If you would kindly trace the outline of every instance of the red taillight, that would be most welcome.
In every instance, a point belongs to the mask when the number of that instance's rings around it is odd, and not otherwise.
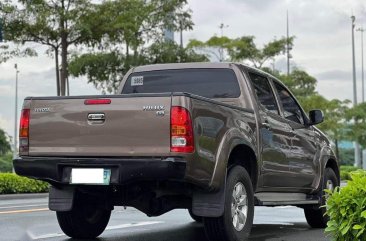
[[[19,137],[23,137],[28,138],[29,136],[29,125],[30,113],[30,109],[23,109],[21,113],[20,124],[19,133]]]
[[[30,109],[23,109],[21,113],[20,123],[19,134],[19,153],[20,155],[24,154],[28,154],[29,146],[29,131],[30,113]]]
[[[190,153],[194,152],[194,143],[193,130],[192,123],[189,111],[182,107],[172,107],[171,110],[171,152],[181,152]]]
[[[89,100],[85,100],[84,103],[86,105],[96,105],[109,104],[111,103],[111,99],[87,99]]]

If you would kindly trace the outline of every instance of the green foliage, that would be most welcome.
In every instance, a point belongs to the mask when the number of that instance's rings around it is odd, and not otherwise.
[[[8,154],[1,156],[0,157],[0,173],[3,172],[12,172],[13,165],[12,162],[13,157],[12,153],[8,153]]]
[[[264,45],[263,48],[259,48],[254,42],[255,36],[243,36],[235,39],[231,39],[225,36],[220,37],[214,36],[204,42],[193,39],[190,40],[188,47],[193,48],[197,48],[205,51],[216,56],[218,60],[223,61],[222,56],[218,56],[215,49],[221,51],[225,50],[230,58],[230,61],[250,61],[256,68],[261,68],[266,61],[286,52],[287,42],[291,48],[293,44],[294,37],[286,38],[284,37],[278,40],[275,39]]]
[[[141,65],[141,48],[150,42],[155,42],[163,37],[163,29],[167,28],[174,31],[181,30],[191,30],[193,25],[190,10],[186,8],[187,0],[152,0],[148,1],[142,0],[113,0],[103,1],[81,0],[46,0],[28,1],[20,0],[16,1],[4,0],[0,4],[0,18],[4,19],[4,40],[16,42],[19,47],[28,42],[34,42],[48,47],[47,53],[56,57],[56,80],[58,94],[65,95],[65,83],[70,71],[74,76],[87,75],[95,85],[110,92],[115,86],[115,82],[120,80],[121,72],[113,72],[120,69],[126,70],[132,66]],[[5,61],[15,55],[21,56],[23,52],[12,51],[8,50],[0,57],[0,61]],[[74,54],[73,61],[79,60],[76,56],[81,56],[81,64],[73,62],[73,66],[69,67],[70,54]],[[59,76],[59,56],[61,60],[61,72]],[[96,71],[89,68],[97,66]],[[108,68],[103,69],[106,62]],[[97,57],[102,57],[99,63]],[[73,52],[69,51],[71,47]]]
[[[302,70],[296,69],[294,69],[290,74],[289,76],[285,75],[281,75],[279,76],[280,78],[284,83],[293,93],[297,98],[303,98],[316,94],[316,90],[315,92],[317,80],[306,72]]]
[[[366,103],[361,103],[347,110],[345,114],[346,118],[349,122],[347,135],[349,140],[357,140],[360,145],[364,148],[366,148]]]
[[[5,132],[4,130],[0,129],[0,156],[3,155],[4,155],[11,151],[11,147],[9,142],[8,137]]]
[[[186,48],[182,49],[176,43],[162,42],[165,27],[174,31],[181,30],[190,30],[193,26],[191,19],[191,12],[186,7],[187,0],[170,0],[172,1],[158,0],[145,1],[143,0],[114,0],[112,1],[106,1],[96,7],[92,14],[88,17],[88,21],[94,27],[92,33],[93,38],[89,42],[89,47],[81,53],[75,53],[72,58],[69,64],[69,71],[72,76],[87,76],[89,81],[104,92],[112,92],[116,90],[120,81],[130,68],[136,66],[153,63],[184,62],[193,62],[207,60],[205,57],[196,53],[192,49]]]
[[[193,49],[189,48],[183,48],[178,45],[174,42],[170,41],[171,42],[157,42],[151,45],[147,50],[147,62],[152,64],[159,63],[176,63],[181,62],[179,63],[194,62],[200,62],[209,61],[205,55],[197,54]]]
[[[70,74],[76,77],[83,76],[87,76],[88,82],[93,83],[96,88],[103,90],[106,92],[112,92],[118,88],[118,85],[127,69],[124,66],[125,57],[123,55],[119,55],[114,52],[109,53],[91,53],[85,54],[78,56],[73,56],[69,65]]]
[[[36,193],[47,192],[49,188],[49,185],[45,182],[18,176],[18,175],[10,173],[0,173],[0,194],[5,194],[26,193]]]
[[[348,185],[340,189],[341,188],[336,188],[333,193],[329,191],[329,197],[326,204],[327,210],[327,215],[329,215],[330,219],[324,232],[329,233],[333,241],[361,241],[366,240],[366,171],[360,170],[351,174],[352,180],[348,181]]]
[[[359,170],[359,168],[352,166],[346,166],[342,165],[341,167],[340,165],[340,172],[341,180],[347,181],[345,180],[351,180],[351,173],[355,171]]]
[[[130,66],[136,66],[146,64],[168,63],[187,62],[199,62],[208,61],[207,56],[199,54],[189,48],[182,48],[174,42],[164,42],[158,41],[147,47],[141,47],[140,52],[137,54],[127,59],[125,55],[116,51],[105,53],[91,53],[75,56],[74,55],[69,65],[70,74],[76,77],[86,75],[88,78],[89,82],[93,83],[98,89],[111,93],[117,89],[120,82],[129,69]]]
[[[340,148],[339,151],[339,158],[341,165],[345,165],[350,166],[354,164],[354,149],[352,148],[353,149]]]

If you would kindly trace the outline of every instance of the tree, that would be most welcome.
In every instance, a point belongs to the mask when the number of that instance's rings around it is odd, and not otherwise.
[[[174,63],[197,62],[203,62],[208,61],[208,58],[204,55],[196,53],[194,50],[188,47],[187,48],[183,48],[178,45],[173,41],[163,42],[160,41],[153,44],[147,48],[147,61],[149,64],[160,63]]]
[[[0,129],[0,156],[2,156],[10,152],[11,152],[11,146],[9,142],[8,136],[6,134],[4,130]]]
[[[79,45],[90,41],[93,27],[87,22],[88,16],[95,5],[89,0],[60,0],[56,1],[50,0],[37,0],[33,1],[19,0],[15,2],[7,0],[0,7],[0,13],[4,20],[4,39],[8,41],[13,41],[19,45],[23,45],[28,42],[34,42],[49,47],[48,54],[53,53],[55,58],[57,95],[65,95],[66,89],[66,81],[68,78],[68,65],[69,47]],[[59,54],[61,54],[61,71],[59,71]]]
[[[349,120],[348,127],[348,132],[347,132],[349,140],[357,141],[362,147],[364,150],[366,147],[366,103],[361,103],[346,111],[346,116],[348,122]]]
[[[97,10],[89,16],[91,21],[100,30],[95,30],[93,34],[102,34],[99,36],[95,36],[91,39],[100,39],[102,42],[93,41],[89,42],[91,47],[80,54],[73,55],[69,66],[70,73],[74,76],[81,76],[86,75],[89,81],[99,88],[106,92],[110,92],[114,91],[125,74],[131,67],[149,63],[155,63],[169,61],[174,61],[174,57],[168,56],[170,54],[174,54],[181,59],[186,59],[192,61],[201,57],[186,48],[182,53],[175,44],[162,42],[164,29],[167,28],[173,31],[192,29],[193,24],[191,20],[191,16],[190,11],[185,8],[186,4],[186,0],[153,0],[149,1],[137,0],[118,0],[106,2],[98,6]]]
[[[296,69],[291,72],[289,76],[285,75],[281,75],[280,78],[284,83],[293,93],[296,97],[300,99],[303,98],[313,95],[317,94],[316,90],[316,86],[317,80],[306,72],[302,70]]]
[[[261,68],[266,61],[279,55],[284,54],[288,43],[291,48],[293,44],[294,37],[287,38],[283,37],[278,40],[275,39],[264,45],[263,48],[259,48],[254,42],[255,36],[244,36],[235,39],[231,39],[225,36],[220,37],[214,36],[205,42],[199,41],[200,40],[191,39],[188,46],[192,48],[197,48],[210,53],[216,56],[220,61],[220,62],[224,60],[224,56],[223,51],[225,50],[231,61],[248,61],[252,63],[254,67]],[[219,56],[216,54],[215,49],[219,52]]]
[[[191,49],[197,48],[209,54],[214,56],[221,62],[225,60],[225,55],[224,50],[227,50],[232,40],[229,38],[225,36],[220,37],[214,36],[205,42],[204,42],[194,39],[189,40],[188,46],[187,47]]]
[[[89,82],[93,83],[96,87],[106,93],[107,92],[111,93],[117,89],[121,80],[128,70],[128,68],[123,67],[126,65],[132,64],[132,62],[126,63],[126,56],[122,54],[118,54],[117,52],[111,52],[109,53],[90,53],[75,57],[70,63],[70,74],[76,77],[83,76],[87,76]],[[153,64],[162,63],[191,62],[197,62],[208,61],[206,56],[198,54],[189,48],[182,48],[173,42],[162,42],[160,41],[142,49],[138,55],[134,56],[133,60],[135,61],[133,65]]]
[[[12,160],[13,158],[12,153],[8,153],[8,154],[1,156],[0,157],[0,172],[12,172],[13,167]]]

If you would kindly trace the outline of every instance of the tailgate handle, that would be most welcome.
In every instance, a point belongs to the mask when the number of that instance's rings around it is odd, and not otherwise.
[[[88,114],[88,121],[97,123],[103,123],[105,120],[105,114],[103,113],[92,113]]]

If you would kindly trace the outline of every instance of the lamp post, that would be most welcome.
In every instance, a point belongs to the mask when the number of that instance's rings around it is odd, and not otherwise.
[[[361,60],[362,78],[362,104],[365,100],[365,95],[364,78],[364,62],[363,39],[363,33],[365,29],[362,27],[359,28],[355,30],[358,31],[361,33]],[[363,169],[366,169],[366,149],[362,150],[362,163]]]
[[[365,92],[364,85],[364,62],[363,51],[364,53],[363,48],[363,33],[365,29],[361,27],[355,30],[358,31],[361,33],[361,58],[362,74],[362,102],[364,102],[364,96]]]
[[[355,20],[355,16],[351,16],[352,26],[352,60],[353,66],[352,64],[353,70],[353,100],[354,98],[353,105],[356,106],[357,104],[357,95],[356,76],[356,69],[355,64],[356,66],[355,55],[355,47],[354,38]],[[355,161],[354,165],[357,167],[361,167],[360,152],[360,147],[357,141],[354,142],[355,151],[354,153]]]
[[[17,64],[14,65],[16,71],[15,92],[15,112],[14,129],[14,151],[13,155],[15,159],[17,156],[18,151],[17,144],[17,134],[18,120],[17,122],[18,116],[17,118],[18,110],[18,103],[17,105],[18,99],[18,76],[19,72]]]
[[[290,74],[290,60],[292,57],[290,53],[291,49],[292,49],[289,43],[289,18],[288,11],[287,9],[286,20],[286,37],[287,35],[286,43],[286,47],[287,63],[287,76],[291,75]]]

